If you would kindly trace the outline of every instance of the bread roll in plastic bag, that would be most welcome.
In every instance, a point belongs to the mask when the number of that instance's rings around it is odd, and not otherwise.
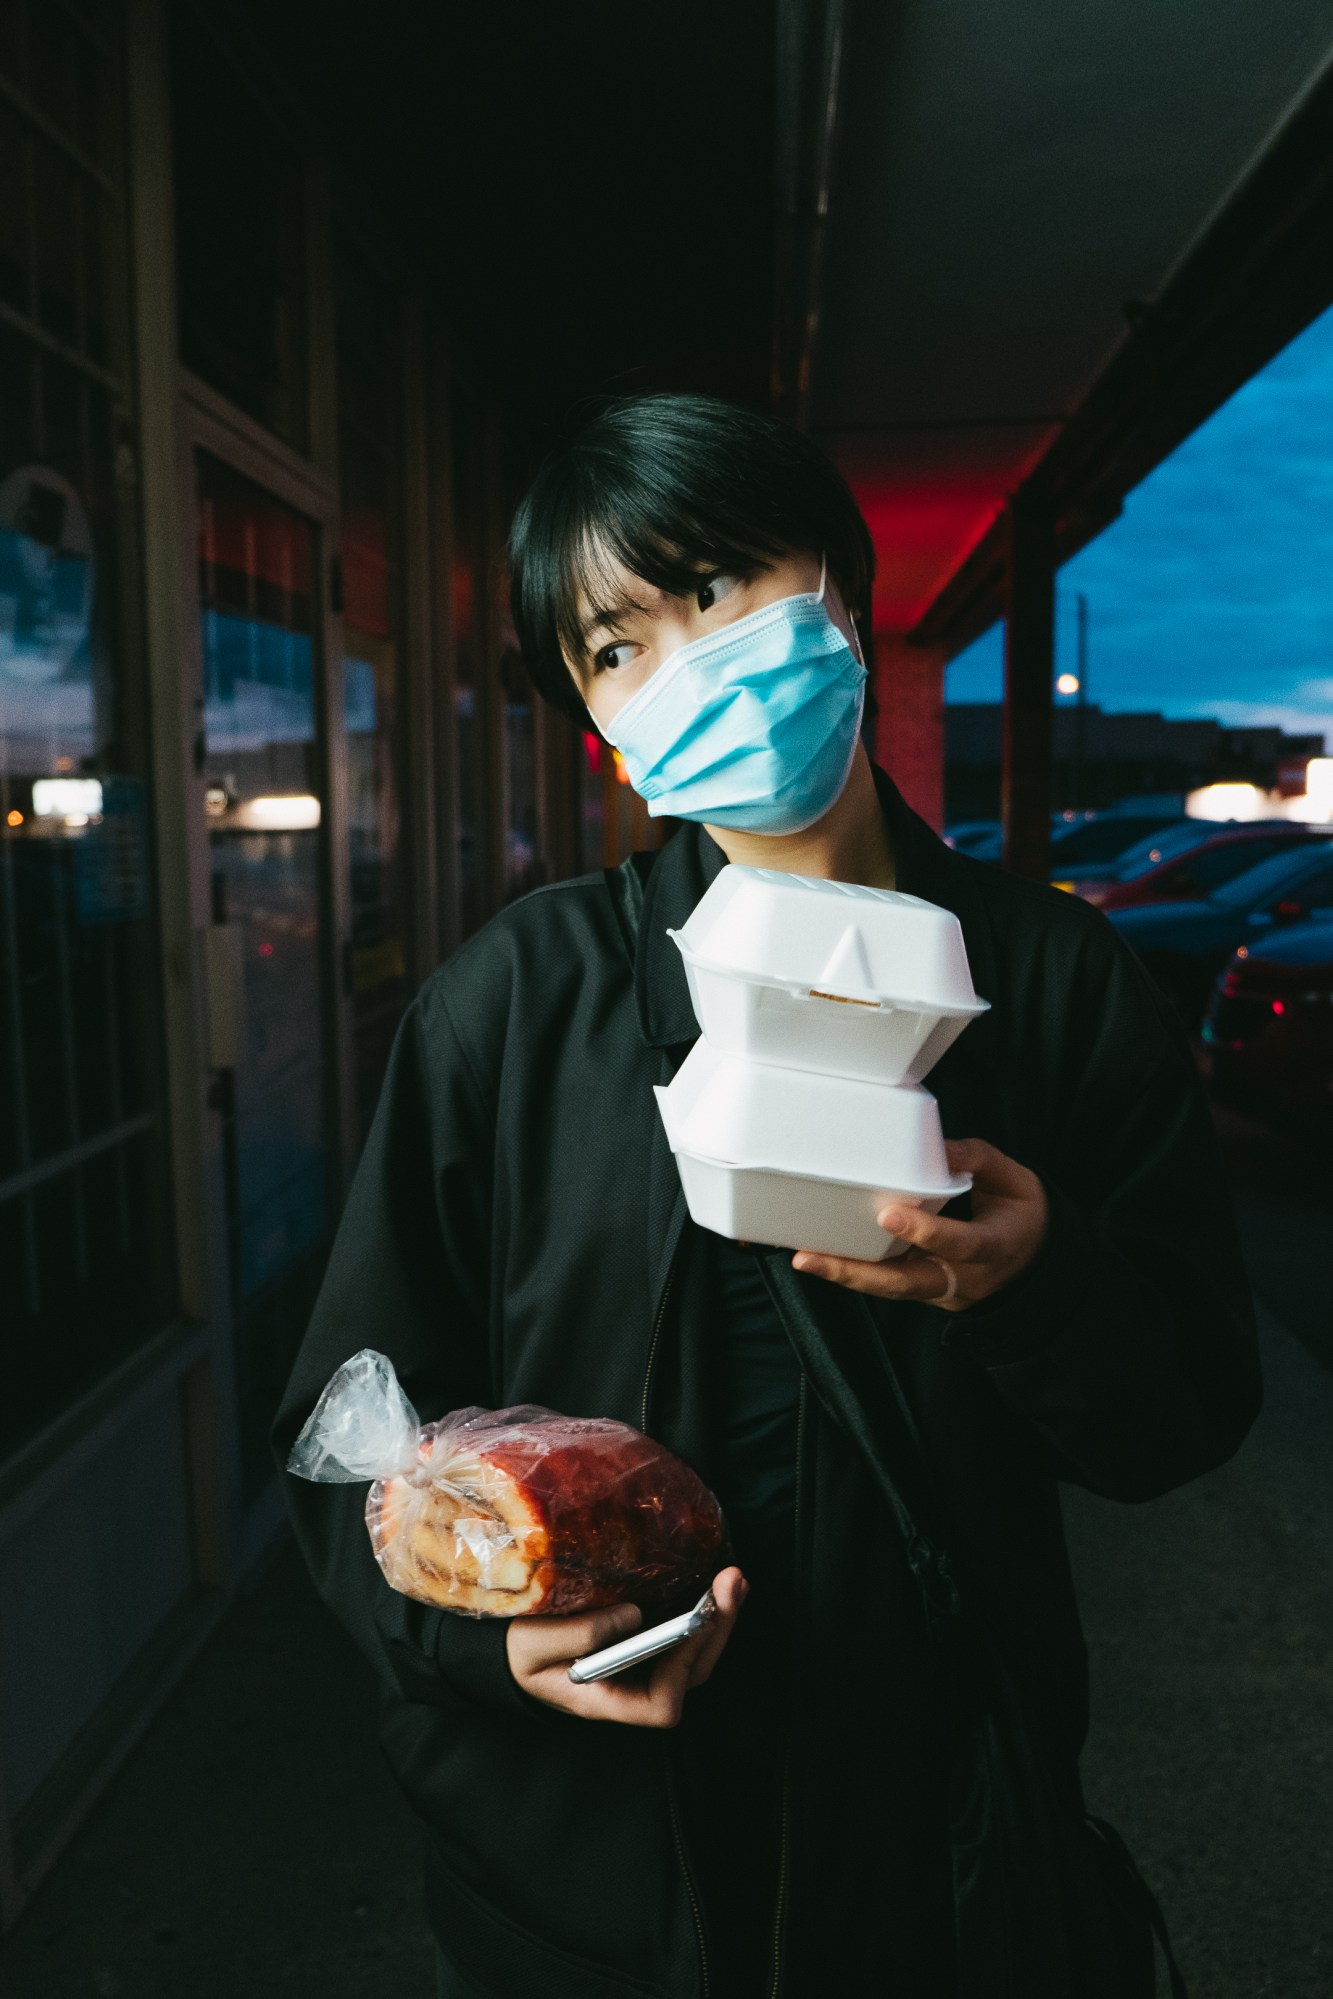
[[[290,1472],[317,1482],[371,1481],[365,1515],[375,1558],[391,1587],[414,1599],[478,1617],[571,1613],[628,1600],[647,1606],[694,1600],[713,1578],[726,1536],[718,1503],[695,1473],[661,1445],[615,1420],[568,1417],[534,1404],[495,1411],[467,1407],[423,1426],[384,1354],[364,1349],[335,1372],[287,1459]]]

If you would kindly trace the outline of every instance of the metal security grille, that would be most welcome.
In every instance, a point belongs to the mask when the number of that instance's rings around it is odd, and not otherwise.
[[[16,0],[0,40],[0,186],[0,263],[0,1265],[4,1286],[0,1451],[57,1414],[168,1316],[170,1228],[158,1077],[161,1025],[150,859],[147,735],[138,623],[137,501],[128,390],[121,33],[115,6],[80,10],[59,0]]]

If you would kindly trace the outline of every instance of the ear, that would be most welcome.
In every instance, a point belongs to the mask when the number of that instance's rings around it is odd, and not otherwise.
[[[867,667],[865,650],[862,645],[858,628],[858,622],[848,610],[836,579],[830,570],[826,580],[825,607],[832,622],[847,640],[862,667]]]

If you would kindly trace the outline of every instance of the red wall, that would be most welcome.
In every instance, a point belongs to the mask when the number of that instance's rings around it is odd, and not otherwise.
[[[893,778],[909,805],[939,831],[943,822],[944,780],[943,648],[913,645],[894,633],[876,633],[874,642],[875,685],[878,708],[874,734],[876,760]]]

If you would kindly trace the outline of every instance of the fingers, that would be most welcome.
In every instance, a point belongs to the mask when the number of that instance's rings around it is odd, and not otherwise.
[[[687,1691],[707,1679],[729,1638],[748,1588],[738,1568],[723,1570],[712,1587],[717,1608],[707,1627],[638,1671],[578,1688],[566,1678],[561,1693],[541,1694],[571,1712],[593,1719],[611,1720],[626,1725],[664,1729],[675,1728],[681,1717]]]
[[[712,1584],[717,1611],[706,1627],[647,1666],[610,1679],[579,1685],[569,1680],[568,1667],[573,1659],[606,1646],[640,1628],[644,1620],[637,1606],[627,1604],[576,1617],[524,1618],[512,1620],[506,1640],[512,1672],[525,1691],[543,1703],[579,1717],[642,1727],[673,1728],[681,1717],[686,1691],[708,1679],[730,1636],[749,1587],[737,1567],[723,1570]]]
[[[981,1254],[985,1231],[975,1222],[965,1222],[932,1214],[923,1208],[891,1205],[879,1212],[877,1223],[889,1234],[932,1255],[952,1263],[968,1262]]]
[[[713,1583],[713,1592],[717,1609],[710,1623],[681,1649],[687,1656],[687,1687],[695,1687],[707,1681],[730,1638],[750,1587],[739,1568],[732,1567],[722,1571]]]
[[[666,1655],[644,1670],[578,1687],[567,1679],[567,1673],[562,1671],[563,1689],[550,1695],[551,1702],[583,1718],[616,1722],[622,1725],[667,1729],[677,1726],[683,1707],[686,1684],[685,1673],[671,1664],[673,1655]]]
[[[654,1676],[640,1673],[578,1685],[569,1680],[566,1666],[548,1668],[524,1682],[525,1690],[547,1705],[582,1719],[615,1722],[626,1725],[666,1728],[676,1726],[683,1701],[683,1686],[678,1690],[660,1681],[654,1686]]]
[[[989,1143],[978,1139],[945,1142],[946,1157],[951,1171],[971,1173],[975,1189],[1006,1195],[1020,1195],[1028,1192],[1036,1177],[1030,1170]]]
[[[626,1603],[574,1616],[528,1617],[514,1620],[509,1627],[508,1646],[511,1665],[521,1665],[526,1672],[538,1672],[555,1665],[567,1666],[571,1661],[621,1640],[641,1628],[643,1617],[637,1605]]]
[[[880,1262],[862,1261],[801,1251],[792,1260],[795,1269],[879,1299],[929,1302],[945,1312],[961,1312],[997,1291],[1028,1267],[1038,1253],[1049,1227],[1049,1200],[1039,1175],[981,1139],[946,1142],[950,1168],[973,1176],[973,1215],[965,1223],[890,1200],[876,1217],[885,1231],[910,1245],[903,1255]]]
[[[938,1261],[918,1250],[911,1250],[904,1256],[889,1262],[871,1262],[799,1252],[793,1259],[793,1268],[870,1296],[896,1300],[921,1300],[934,1302],[944,1297],[949,1289],[948,1277]]]

